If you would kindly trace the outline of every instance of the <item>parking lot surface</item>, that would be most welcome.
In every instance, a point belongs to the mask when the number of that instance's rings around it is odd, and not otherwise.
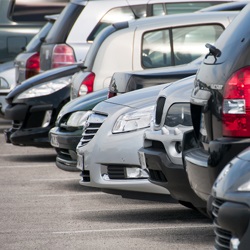
[[[31,249],[140,249],[193,249],[213,249],[214,235],[211,221],[196,211],[184,207],[172,201],[166,202],[147,201],[132,199],[125,199],[119,196],[104,193],[97,189],[93,189],[80,186],[79,181],[80,177],[78,172],[68,172],[58,169],[55,165],[55,154],[54,149],[44,149],[32,147],[23,147],[6,144],[3,135],[3,129],[8,128],[10,122],[0,119],[0,186],[1,190],[0,197],[0,249],[20,249],[24,250]]]

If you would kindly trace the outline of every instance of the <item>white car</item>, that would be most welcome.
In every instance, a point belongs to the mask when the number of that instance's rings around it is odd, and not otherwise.
[[[74,63],[83,62],[89,49],[98,33],[104,28],[113,23],[118,22],[145,17],[173,14],[187,12],[192,12],[224,2],[229,2],[232,0],[193,0],[189,1],[185,0],[117,0],[113,1],[109,0],[71,0],[62,12],[58,20],[46,39],[41,49],[41,53],[40,57],[41,63],[41,71]]]
[[[139,193],[141,198],[148,194],[152,194],[165,195],[170,193],[164,188],[148,182],[148,172],[141,168],[137,152],[139,148],[143,146],[143,134],[145,129],[149,127],[156,98],[160,90],[165,85],[159,85],[134,91],[108,99],[96,105],[84,126],[83,135],[77,147],[77,166],[82,172],[82,177],[80,184],[84,186],[88,186],[100,188],[104,191],[119,194],[125,197],[131,194]]]
[[[109,86],[112,76],[115,72],[136,71],[153,68],[182,65],[189,63],[201,56],[206,54],[207,50],[205,46],[206,43],[214,43],[220,35],[239,12],[210,12],[208,13],[194,13],[145,18],[121,23],[117,23],[104,29],[96,38],[88,53],[82,69],[73,76],[72,83],[71,98],[73,99],[77,97]]]

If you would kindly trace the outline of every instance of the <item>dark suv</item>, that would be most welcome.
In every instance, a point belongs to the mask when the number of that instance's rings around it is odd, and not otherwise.
[[[250,40],[250,31],[249,27],[250,19],[250,4],[248,4],[235,18],[216,42],[214,46],[207,44],[205,45],[209,50],[196,76],[191,96],[191,113],[194,130],[185,134],[183,140],[183,162],[186,168],[189,181],[196,194],[206,201],[209,201],[210,194],[212,186],[216,178],[223,168],[230,160],[244,149],[250,145]]]

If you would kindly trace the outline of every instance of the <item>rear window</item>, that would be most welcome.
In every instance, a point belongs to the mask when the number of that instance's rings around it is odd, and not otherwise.
[[[69,1],[70,0],[61,0],[57,1],[49,0],[51,1],[41,0],[16,0],[11,9],[9,16],[10,19],[15,22],[46,22],[45,18],[43,17],[46,15],[55,14],[59,14],[63,9]]]
[[[84,8],[84,7],[85,6],[72,3],[69,3],[63,10],[59,16],[57,20],[48,34],[45,42],[50,44],[63,43],[65,42],[72,27],[80,14]]]
[[[41,29],[31,40],[28,44],[25,49],[28,52],[33,52],[37,50],[37,48],[39,48],[41,44],[47,35],[53,25],[54,21],[53,22],[49,21]]]

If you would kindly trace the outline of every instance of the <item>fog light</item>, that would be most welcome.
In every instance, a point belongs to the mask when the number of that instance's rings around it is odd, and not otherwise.
[[[238,238],[234,238],[234,236],[230,241],[230,250],[238,250],[238,245],[239,247],[240,242]]]
[[[52,115],[52,110],[50,110],[46,111],[43,121],[42,126],[43,127],[47,127],[50,123]]]
[[[145,169],[138,168],[132,167],[134,168],[126,168],[126,174],[127,178],[148,178],[149,176],[147,172],[148,171],[143,170]]]

